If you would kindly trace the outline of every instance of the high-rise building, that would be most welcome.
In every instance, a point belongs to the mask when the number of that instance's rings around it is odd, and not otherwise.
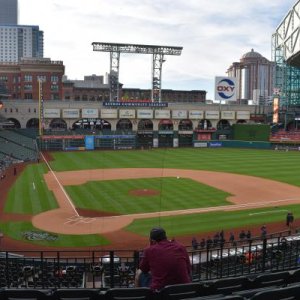
[[[267,102],[272,100],[273,90],[273,77],[275,68],[274,62],[270,61],[257,52],[252,49],[251,51],[243,55],[239,62],[235,62],[231,65],[227,71],[228,76],[237,78],[238,86],[237,96],[238,102],[244,102],[252,101],[252,104],[259,105],[257,104],[263,105],[267,104]]]
[[[44,31],[40,31],[38,26],[12,25],[0,25],[0,62],[19,62],[23,58],[43,58],[44,51],[43,32]]]
[[[18,23],[18,0],[0,0],[0,25],[17,25]]]

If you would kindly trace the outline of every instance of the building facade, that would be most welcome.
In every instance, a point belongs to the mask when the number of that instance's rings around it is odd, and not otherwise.
[[[45,59],[22,59],[20,63],[0,63],[0,81],[5,87],[8,94],[8,100],[19,99],[31,99],[38,100],[40,91],[39,89],[40,85],[39,82],[42,82],[42,91],[44,100],[61,100],[63,95],[62,92],[62,78],[64,74],[65,68],[61,61],[52,61],[49,59],[43,58]]]
[[[237,98],[239,103],[251,100],[252,104],[256,105],[260,104],[263,105],[267,103],[272,100],[273,90],[273,78],[275,70],[275,66],[273,62],[270,61],[257,52],[252,49],[251,51],[243,55],[239,62],[235,62],[228,68],[227,73],[229,77],[233,77],[237,78],[238,84]]]
[[[18,23],[18,0],[0,0],[0,25],[17,25]]]
[[[43,58],[44,53],[44,49],[43,32],[39,30],[39,26],[8,25],[0,25],[0,62],[19,62],[23,58]]]

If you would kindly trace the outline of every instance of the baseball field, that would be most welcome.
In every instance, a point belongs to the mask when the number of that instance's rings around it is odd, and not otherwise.
[[[300,217],[300,152],[244,149],[181,149],[124,150],[120,151],[59,152],[43,154],[39,163],[27,165],[23,170],[19,172],[2,203],[1,221],[0,226],[5,238],[3,245],[8,247],[55,248],[88,248],[93,249],[98,247],[123,248],[143,247],[147,241],[147,236],[151,227],[160,225],[165,228],[169,236],[188,244],[192,236],[203,236],[222,229],[227,232],[250,228],[254,233],[263,224],[267,224],[268,230],[285,230],[285,217],[288,211],[293,211],[297,224]]]

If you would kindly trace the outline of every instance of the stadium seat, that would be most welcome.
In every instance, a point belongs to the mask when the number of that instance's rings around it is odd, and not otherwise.
[[[285,271],[281,272],[271,273],[259,275],[253,280],[252,284],[253,288],[261,288],[271,286],[275,286],[279,287],[282,286],[286,286],[288,282],[290,275],[288,271]]]
[[[104,299],[104,295],[100,295],[99,291],[98,290],[88,289],[59,289],[53,292],[52,299],[55,300],[62,300],[62,299],[66,300],[70,300],[74,299],[78,300],[82,299],[87,300],[97,300]]]
[[[204,286],[199,283],[191,283],[189,284],[184,284],[170,285],[165,287],[161,290],[159,294],[159,298],[165,300],[175,300],[191,298],[200,296],[208,294],[204,292]]]
[[[148,300],[152,299],[153,294],[150,288],[146,288],[143,287],[139,288],[112,288],[108,290],[105,294],[105,300]]]
[[[228,295],[234,293],[232,292],[248,289],[250,286],[250,282],[248,278],[244,276],[239,276],[241,277],[231,278],[226,278],[213,281],[210,285],[212,290],[212,293],[217,294],[221,294]]]
[[[287,300],[299,299],[300,291],[300,285],[296,285],[298,286],[294,286],[277,289],[273,289],[268,291],[263,291],[256,294],[252,297],[251,296],[251,300],[278,300],[289,299]]]
[[[45,300],[49,299],[49,294],[51,293],[47,290],[48,291],[44,291],[29,289],[6,289],[8,290],[4,290],[0,291],[0,299],[3,300],[7,300],[16,299],[24,300],[28,299],[33,300]]]

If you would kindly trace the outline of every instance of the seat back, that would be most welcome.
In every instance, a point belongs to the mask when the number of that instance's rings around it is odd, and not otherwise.
[[[8,290],[4,290],[0,291],[0,299],[3,300],[15,299],[19,299],[26,300],[24,299],[37,300],[45,300],[49,299],[49,295],[48,297],[47,294],[49,291],[44,291],[29,289],[6,289]]]
[[[198,283],[187,283],[189,284],[184,284],[170,285],[165,287],[160,291],[159,295],[159,299],[168,300],[177,300],[191,298],[200,296],[204,295],[203,291],[201,291],[201,287],[203,287]]]
[[[232,278],[228,278],[220,279],[215,281],[211,284],[212,292],[215,294],[222,294],[226,295],[231,294],[236,291],[244,290],[249,288],[250,284],[250,280],[246,277],[244,276],[240,276],[242,277]]]
[[[271,286],[283,286],[287,284],[289,279],[290,275],[288,271],[283,271],[285,272],[271,273],[267,274],[259,275],[253,280],[253,288],[259,288]]]
[[[142,287],[138,288],[112,288],[106,291],[105,295],[105,299],[108,300],[151,300],[153,295],[152,290],[151,292],[150,288],[145,287]]]
[[[282,300],[280,299],[289,300],[295,300],[299,299],[300,293],[300,285],[296,285],[298,286],[294,286],[277,289],[273,289],[268,291],[262,292],[260,292],[251,297],[251,300]]]
[[[98,290],[88,289],[71,289],[67,288],[69,289],[59,289],[53,292],[53,299],[58,300],[64,299],[68,299],[69,298],[70,300],[74,299],[79,300],[79,299],[90,300],[96,300],[100,299],[100,294]]]

